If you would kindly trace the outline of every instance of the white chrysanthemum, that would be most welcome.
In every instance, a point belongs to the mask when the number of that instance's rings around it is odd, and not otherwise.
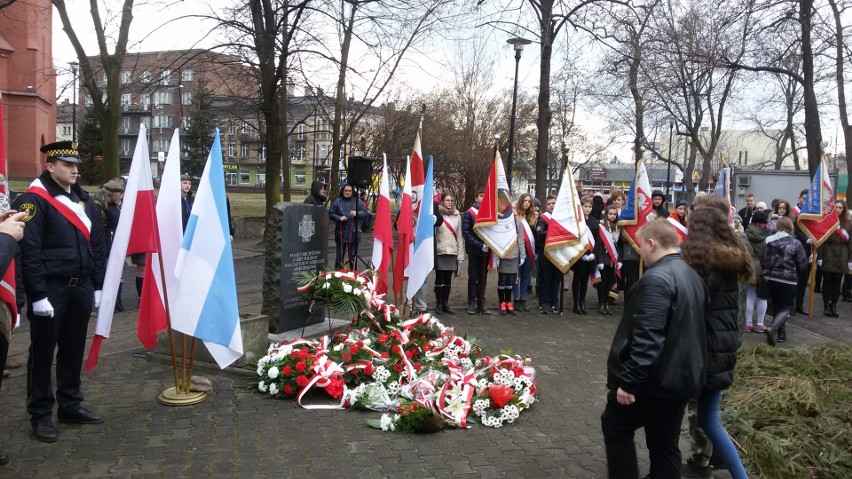
[[[484,411],[490,407],[490,402],[486,399],[479,399],[474,402],[473,410],[477,415],[481,416]]]
[[[362,293],[362,289],[358,288],[352,288],[352,293],[355,295],[359,295]]]
[[[340,351],[344,348],[344,344],[343,343],[339,343],[331,349],[336,352]]]
[[[279,368],[277,366],[273,366],[268,370],[267,374],[270,379],[275,379],[279,376],[280,372]]]
[[[370,346],[371,344],[371,339],[367,338],[366,337],[363,341],[364,346]]]
[[[461,358],[460,363],[463,369],[468,370],[472,369],[473,365],[472,361],[468,358],[464,357],[466,358]]]
[[[269,386],[269,391],[270,395],[274,395],[278,394],[279,391],[277,383],[271,383]]]
[[[387,386],[387,390],[389,394],[389,395],[394,396],[398,395],[400,391],[400,386],[398,382],[392,382]]]
[[[365,290],[364,295],[365,300],[370,301],[372,298],[372,294],[368,291],[366,291]]]
[[[261,366],[265,365],[266,364],[273,359],[268,355],[267,356],[261,357],[258,361],[258,365]]]
[[[290,345],[284,345],[279,348],[279,354],[280,354],[284,356],[289,356],[293,349],[294,348]]]
[[[322,287],[324,289],[330,289],[331,284],[327,282],[328,283],[324,283]]]
[[[520,412],[517,406],[510,404],[504,407],[501,411],[500,418],[504,421],[509,423],[513,423],[515,419],[519,417]]]
[[[383,414],[380,420],[380,426],[382,431],[395,431],[395,423],[394,418],[387,414]]]
[[[262,392],[267,392],[268,388],[268,387],[264,381],[260,381],[258,384],[258,389]]]
[[[366,283],[366,279],[362,276],[358,276],[356,279],[357,282],[363,285],[364,284]]]
[[[264,370],[264,366],[259,364],[257,368],[257,375],[261,377],[265,377]]]
[[[383,383],[387,381],[391,374],[389,370],[383,366],[378,366],[380,367],[375,368],[372,376],[377,382]]]

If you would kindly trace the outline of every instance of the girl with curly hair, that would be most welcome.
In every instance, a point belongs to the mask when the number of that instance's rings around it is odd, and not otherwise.
[[[515,216],[519,221],[519,225],[524,229],[518,233],[524,235],[528,259],[518,270],[518,281],[512,286],[515,308],[524,311],[529,311],[526,305],[526,300],[529,288],[531,284],[531,271],[533,263],[534,253],[534,237],[533,232],[536,226],[537,219],[533,199],[530,194],[522,194],[516,202],[515,211]]]
[[[698,207],[688,217],[689,234],[681,245],[683,259],[705,280],[710,300],[705,311],[705,324],[707,353],[705,386],[697,398],[698,423],[713,445],[714,450],[722,457],[734,479],[744,479],[748,477],[735,447],[719,419],[721,392],[732,384],[740,338],[739,308],[742,291],[739,284],[750,282],[754,275],[751,254],[728,223],[728,218],[715,208]]]

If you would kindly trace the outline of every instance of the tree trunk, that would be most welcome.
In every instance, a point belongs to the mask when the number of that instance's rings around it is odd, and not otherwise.
[[[348,66],[348,59],[354,25],[355,15],[358,6],[354,2],[351,6],[350,16],[344,28],[344,36],[341,48],[341,59],[335,98],[335,107],[333,124],[332,145],[331,185],[328,194],[329,198],[336,197],[339,190],[339,169],[342,145],[344,145],[348,134],[341,137],[343,118],[346,108],[345,85],[346,73]],[[352,131],[350,126],[346,131]]]
[[[813,176],[820,161],[822,150],[822,138],[817,98],[815,90],[814,57],[811,37],[812,29],[813,0],[799,0],[799,20],[801,28],[803,77],[804,81],[803,88],[805,119],[804,125],[807,144],[808,160],[809,175]]]
[[[543,206],[546,202],[546,198],[548,194],[547,167],[550,149],[549,140],[549,132],[551,121],[550,96],[550,84],[552,49],[554,30],[554,21],[552,17],[552,1],[541,1],[540,22],[541,39],[540,82],[538,100],[538,115],[536,123],[538,131],[538,136],[536,149],[535,170],[536,181],[535,185],[536,195]]]

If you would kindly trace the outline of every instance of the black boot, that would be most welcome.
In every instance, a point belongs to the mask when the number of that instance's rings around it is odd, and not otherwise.
[[[477,305],[475,301],[473,302],[468,302],[468,306],[467,313],[469,315],[473,315],[477,314]]]
[[[782,341],[786,339],[786,336],[784,328],[784,324],[789,317],[790,311],[785,308],[781,308],[775,312],[772,322],[769,327],[766,328],[764,332],[766,335],[767,343],[771,346],[776,346],[776,341]],[[783,340],[781,339],[782,333],[784,338]]]
[[[602,302],[599,301],[599,312],[603,315],[608,315],[605,302],[606,301]]]
[[[831,305],[829,300],[825,298],[824,303],[824,316],[828,317],[832,317]]]
[[[447,285],[443,285],[443,294],[442,296],[443,300],[442,304],[444,312],[451,315],[455,315],[455,310],[451,309],[448,303],[451,290],[451,286]]]
[[[580,302],[576,300],[573,303],[573,307],[572,311],[577,314],[582,314],[582,311],[580,307]]]
[[[830,317],[838,318],[839,316],[839,312],[838,314],[836,307],[837,301],[838,300],[834,299],[829,302],[830,311],[831,315]]]
[[[786,335],[786,324],[781,324],[778,329],[777,340],[779,342],[785,342],[787,338]]]
[[[608,300],[605,304],[605,308],[607,312],[608,315],[613,315],[613,311],[609,302]]]
[[[435,285],[434,290],[436,301],[435,314],[439,314],[443,312],[442,301],[443,286],[439,285]]]

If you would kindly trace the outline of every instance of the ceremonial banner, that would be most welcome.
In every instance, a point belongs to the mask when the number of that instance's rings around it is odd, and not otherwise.
[[[383,163],[382,174],[374,227],[374,240],[372,261],[377,277],[375,281],[377,292],[381,294],[387,293],[388,273],[393,247],[393,235],[391,219],[390,192],[388,179],[387,158],[383,154]]]
[[[406,177],[406,186],[408,186],[410,180],[410,188],[412,199],[412,210],[415,217],[419,213],[421,204],[425,200],[427,205],[431,203],[431,196],[424,199],[424,167],[421,143],[422,121],[416,135],[415,140],[410,160],[410,177]]]
[[[424,191],[430,199],[425,202],[426,207],[421,208],[418,216],[414,247],[410,260],[410,270],[406,296],[410,301],[424,284],[428,275],[434,267],[435,258],[434,229],[434,219],[430,206],[433,187],[433,169],[434,161],[431,157],[426,176]]]
[[[569,165],[565,170],[552,215],[548,222],[548,230],[545,243],[544,254],[564,275],[576,261],[589,250],[590,237],[587,232],[587,228],[578,194],[571,170]]]
[[[394,266],[394,281],[393,288],[394,294],[398,296],[402,291],[402,286],[404,279],[404,275],[408,266],[411,249],[414,240],[413,219],[413,207],[411,181],[411,161],[409,157],[406,167],[406,174],[404,187],[396,224],[399,237],[397,245],[396,258]]]
[[[516,228],[514,214],[505,173],[499,152],[495,151],[494,161],[485,187],[484,196],[473,227],[474,233],[500,258],[505,257],[512,247],[516,246],[518,233]]]
[[[629,243],[638,251],[639,251],[637,234],[639,229],[647,223],[655,218],[653,207],[651,200],[651,189],[650,184],[643,159],[637,165],[635,176],[626,195],[625,202],[620,214],[618,224]]]
[[[834,191],[832,187],[828,169],[824,157],[818,166],[809,186],[809,191],[804,200],[797,222],[799,227],[804,234],[813,241],[815,247],[819,246],[839,227],[839,219],[834,206]]]
[[[722,166],[717,180],[715,184],[714,191],[715,195],[728,199],[728,201],[732,203],[730,194],[731,188],[731,168],[727,166],[721,153],[720,154],[720,162]]]

